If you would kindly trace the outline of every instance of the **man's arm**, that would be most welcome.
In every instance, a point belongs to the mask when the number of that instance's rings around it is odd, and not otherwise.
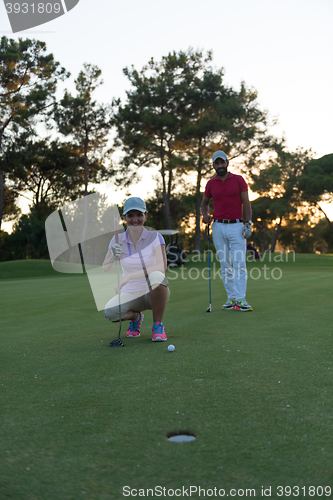
[[[211,223],[213,219],[209,214],[209,206],[210,198],[204,195],[201,204],[201,209],[203,217],[203,221],[205,224],[209,224]]]
[[[243,206],[243,222],[251,220],[252,216],[252,212],[251,205],[248,194],[248,191],[244,191],[242,192],[241,193],[241,198]]]

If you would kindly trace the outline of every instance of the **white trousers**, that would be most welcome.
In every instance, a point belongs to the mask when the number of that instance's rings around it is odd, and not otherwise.
[[[235,299],[237,300],[245,298],[246,294],[247,277],[246,262],[246,239],[242,236],[243,223],[223,224],[224,223],[213,222],[212,229],[213,241],[221,267],[221,275],[227,294],[229,300]]]

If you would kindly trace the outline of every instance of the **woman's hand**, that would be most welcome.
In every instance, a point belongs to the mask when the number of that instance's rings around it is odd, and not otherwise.
[[[119,261],[121,256],[121,245],[118,243],[116,243],[110,248],[111,252],[111,257],[114,262]]]

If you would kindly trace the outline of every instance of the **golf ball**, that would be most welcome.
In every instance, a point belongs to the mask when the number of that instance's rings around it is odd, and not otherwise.
[[[175,346],[171,344],[168,346],[168,350],[169,352],[173,352],[175,350]]]

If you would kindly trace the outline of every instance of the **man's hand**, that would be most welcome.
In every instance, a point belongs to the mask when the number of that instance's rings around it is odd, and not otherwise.
[[[202,219],[205,224],[209,224],[213,221],[213,217],[209,215],[207,215],[202,218],[204,219]]]
[[[121,248],[120,244],[116,243],[115,244],[111,246],[110,251],[111,249],[111,257],[114,262],[120,260],[121,252]]]
[[[245,239],[247,239],[251,236],[252,232],[251,222],[246,222],[245,221],[244,226],[242,229],[242,234]]]
[[[210,198],[204,195],[201,204],[201,210],[203,217],[203,219],[202,219],[205,224],[210,224],[214,218],[209,215],[209,208]]]

